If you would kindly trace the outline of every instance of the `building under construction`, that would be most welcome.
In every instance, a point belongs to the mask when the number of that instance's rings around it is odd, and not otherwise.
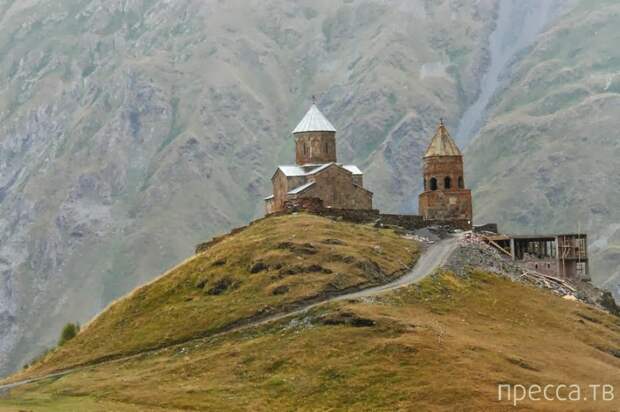
[[[582,280],[589,280],[588,256],[587,247],[587,234],[535,235],[506,235],[498,234],[485,237],[491,245],[508,255],[526,269],[548,275],[567,279]]]

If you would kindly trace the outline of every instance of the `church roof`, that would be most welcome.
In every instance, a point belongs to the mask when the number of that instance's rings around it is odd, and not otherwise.
[[[283,175],[290,177],[300,176],[304,176],[308,173],[307,172],[303,167],[294,165],[282,165],[278,166],[279,171],[280,170],[285,174]]]
[[[342,167],[350,172],[354,175],[363,175],[363,173],[357,166],[353,165],[343,165]]]
[[[314,174],[333,164],[334,163],[328,163],[324,164],[310,164],[301,166],[297,165],[281,165],[277,168],[283,172],[285,176],[290,177],[306,176]]]
[[[287,193],[290,194],[298,194],[306,190],[315,185],[315,181],[311,181],[292,190]]]
[[[326,118],[321,112],[315,104],[312,105],[301,121],[293,131],[292,134],[307,132],[317,132],[321,131],[332,132],[336,132],[335,128]]]
[[[331,162],[331,163],[320,164],[296,165],[282,165],[278,166],[278,169],[281,170],[284,175],[288,177],[293,177],[308,176],[313,175],[321,171],[334,164],[345,169],[354,175],[363,175],[363,173],[357,166],[353,165],[343,165]]]
[[[442,120],[441,121],[433,138],[424,156],[424,157],[441,156],[462,156],[461,152],[449,133]]]

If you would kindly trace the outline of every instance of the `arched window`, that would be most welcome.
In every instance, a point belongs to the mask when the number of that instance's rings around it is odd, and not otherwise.
[[[437,190],[438,186],[437,185],[437,179],[434,177],[430,179],[430,190],[433,191]]]
[[[305,141],[302,145],[303,149],[303,154],[306,155],[307,153],[307,149]]]
[[[444,180],[444,188],[446,189],[450,189],[451,187],[451,178],[448,176],[446,176]]]
[[[464,188],[464,184],[463,177],[461,176],[459,176],[458,181],[458,185],[459,189],[463,189]]]
[[[325,149],[325,153],[329,153],[329,146],[328,142],[325,142],[324,145]]]

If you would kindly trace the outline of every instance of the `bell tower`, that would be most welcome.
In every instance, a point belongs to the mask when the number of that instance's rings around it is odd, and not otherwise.
[[[465,187],[464,176],[463,155],[450,135],[442,120],[441,120],[423,159],[424,192],[419,195],[419,212],[425,219],[436,220],[467,220],[471,223],[473,217],[471,191]]]
[[[328,121],[315,104],[312,105],[304,117],[292,133],[295,137],[296,151],[296,162],[299,165],[316,164],[323,164],[337,161],[336,152],[336,130],[332,124]]]

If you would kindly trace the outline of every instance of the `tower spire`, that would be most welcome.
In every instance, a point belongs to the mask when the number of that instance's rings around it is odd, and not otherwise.
[[[293,134],[299,133],[324,131],[325,132],[336,132],[335,128],[323,114],[314,103],[312,105],[301,121],[294,130]]]
[[[441,118],[435,134],[433,137],[424,157],[439,156],[462,156],[462,154],[445,126],[443,118]]]

